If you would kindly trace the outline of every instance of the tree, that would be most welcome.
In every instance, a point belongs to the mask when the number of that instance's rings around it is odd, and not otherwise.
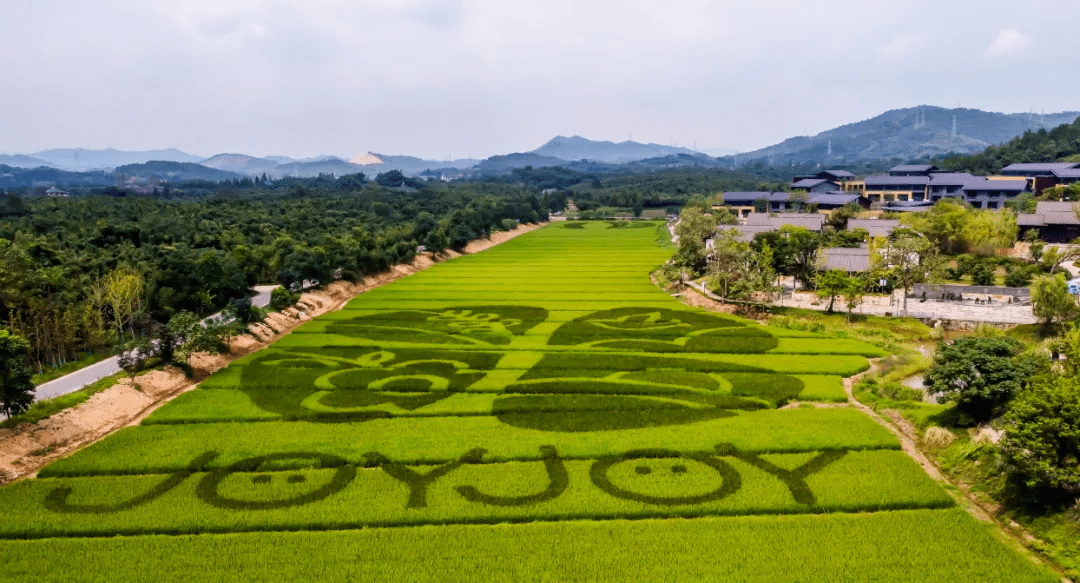
[[[778,231],[782,244],[777,246],[776,253],[780,263],[789,265],[793,276],[801,282],[804,287],[812,287],[816,271],[817,255],[821,242],[821,236],[803,227],[784,225]]]
[[[907,301],[908,293],[913,284],[930,280],[937,276],[941,269],[941,265],[929,241],[916,233],[901,232],[892,239],[882,256],[885,268],[890,269],[900,283],[903,289],[903,316],[907,316]]]
[[[104,279],[104,298],[112,309],[118,335],[123,340],[123,330],[126,325],[130,326],[132,316],[136,313],[142,311],[145,292],[145,281],[141,273],[133,269],[122,267],[111,271]]]
[[[923,234],[934,248],[941,253],[952,254],[964,251],[967,245],[964,235],[964,229],[967,224],[971,207],[962,201],[947,198],[937,202],[927,213],[911,213],[902,218],[903,223],[913,230]]]
[[[973,270],[971,276],[973,285],[980,286],[992,286],[995,281],[995,271],[994,267],[984,262],[978,264]]]
[[[739,234],[734,230],[724,230],[717,233],[713,250],[709,257],[708,268],[708,286],[725,299],[750,300],[757,293],[770,294],[774,286],[775,274],[772,269],[771,249],[766,245],[759,253],[749,243],[741,240]]]
[[[1039,372],[1037,362],[1021,354],[1026,347],[1020,341],[1006,337],[984,337],[972,336],[961,338],[938,346],[932,366],[925,375],[924,383],[929,393],[941,397],[946,401],[955,403],[958,410],[973,420],[982,421],[990,418],[1022,388],[1027,380]]]
[[[27,410],[33,404],[35,387],[32,381],[32,373],[28,365],[30,352],[30,345],[24,338],[12,334],[5,330],[0,329],[0,412],[10,418]]]
[[[827,312],[832,313],[836,297],[843,296],[845,289],[850,285],[848,273],[840,270],[834,269],[820,274],[817,278],[816,282],[817,288],[816,294],[818,298],[824,299],[828,300]]]
[[[1045,329],[1049,330],[1055,321],[1062,321],[1074,318],[1080,311],[1075,297],[1069,293],[1067,281],[1061,273],[1048,276],[1040,276],[1033,281],[1030,290],[1033,314],[1043,320]]]
[[[145,367],[147,359],[153,354],[153,349],[150,342],[143,337],[118,355],[118,364],[131,380],[134,385],[134,376]]]
[[[1046,376],[1035,381],[1014,400],[1004,418],[1006,427],[1001,450],[1028,487],[1043,487],[1064,490],[1074,495],[1080,491],[1080,379],[1073,377],[1058,377]]]
[[[1047,272],[1052,274],[1059,269],[1061,265],[1067,262],[1074,261],[1080,257],[1080,239],[1074,241],[1066,247],[1062,248],[1056,247],[1047,248],[1043,253],[1042,259],[1042,263]]]
[[[863,278],[858,276],[849,276],[848,281],[843,290],[843,295],[847,312],[847,320],[850,322],[853,310],[863,302],[865,296],[866,284]]]
[[[716,226],[716,218],[698,206],[686,206],[679,215],[679,221],[675,228],[675,234],[678,238],[678,250],[673,259],[675,263],[689,269],[693,276],[702,273],[706,266],[706,257],[707,253],[705,240],[714,233]]]

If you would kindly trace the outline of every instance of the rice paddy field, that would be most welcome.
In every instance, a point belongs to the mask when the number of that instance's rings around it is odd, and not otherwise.
[[[905,453],[890,433],[846,403],[842,379],[866,369],[879,350],[861,342],[764,327],[750,321],[691,310],[653,285],[648,275],[671,254],[659,244],[663,223],[555,223],[477,255],[462,257],[359,296],[342,309],[309,322],[269,348],[239,360],[142,421],[45,468],[37,477],[0,488],[0,579],[15,581],[736,581],[906,581],[1052,582],[1058,579],[969,515]]]

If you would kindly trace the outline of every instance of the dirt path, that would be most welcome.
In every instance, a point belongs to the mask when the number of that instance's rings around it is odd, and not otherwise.
[[[845,378],[843,382],[848,401],[844,403],[827,404],[831,406],[855,407],[896,436],[903,451],[924,469],[934,480],[947,487],[945,489],[961,508],[965,509],[977,519],[997,526],[1003,540],[1023,551],[1034,561],[1043,563],[1060,574],[1060,569],[1050,561],[1043,558],[1035,550],[1038,539],[1016,522],[1010,520],[1006,523],[996,519],[998,507],[978,498],[968,485],[961,482],[955,482],[946,477],[937,465],[918,448],[920,437],[916,427],[895,410],[885,409],[879,412],[858,401],[853,394],[853,386],[860,378],[878,371],[878,359],[870,359],[871,369],[849,378]],[[734,313],[734,306],[718,302],[702,295],[691,288],[687,287],[682,290],[680,298],[685,304],[709,311],[727,313]],[[797,408],[799,403],[791,403],[786,408]],[[1069,579],[1062,577],[1062,582],[1071,583]],[[653,278],[653,284],[659,283]]]
[[[234,338],[230,343],[230,353],[221,355],[197,353],[188,362],[195,370],[194,378],[188,378],[179,368],[171,367],[135,377],[136,389],[128,378],[90,397],[87,401],[34,424],[25,423],[11,429],[0,429],[0,485],[33,475],[46,465],[127,426],[135,425],[159,407],[178,395],[192,389],[203,379],[238,358],[264,348],[311,318],[340,308],[359,294],[428,268],[444,260],[461,256],[454,251],[437,258],[425,253],[408,264],[396,265],[387,272],[366,278],[357,283],[337,281],[318,291],[303,294],[295,306],[278,313],[272,313],[263,322],[249,326],[249,334]],[[490,238],[472,241],[464,248],[464,254],[477,253],[543,226],[539,225],[520,225],[514,231],[493,233]]]
[[[850,405],[857,408],[896,436],[901,444],[902,450],[921,466],[933,479],[946,486],[946,490],[959,506],[967,511],[978,520],[996,525],[1003,539],[1025,552],[1032,560],[1046,565],[1060,574],[1061,570],[1052,562],[1039,555],[1032,544],[1038,542],[1037,538],[1015,521],[1010,520],[1006,523],[996,518],[998,507],[981,500],[965,483],[951,480],[943,474],[938,466],[919,449],[917,444],[920,438],[916,427],[895,409],[883,409],[880,414],[875,410],[861,403],[854,397],[853,386],[862,377],[876,372],[878,368],[877,359],[872,359],[869,370],[844,380],[844,387]],[[1072,583],[1068,578],[1062,577],[1063,583]]]

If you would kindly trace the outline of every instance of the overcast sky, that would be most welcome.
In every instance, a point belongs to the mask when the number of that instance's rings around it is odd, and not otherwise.
[[[889,109],[926,104],[1010,112],[1080,110],[1079,2],[1075,0],[815,0],[686,0],[595,2],[567,0],[308,0],[301,2],[242,0],[4,0],[0,35],[0,152],[25,153],[56,147],[143,149],[174,147],[199,155],[222,153],[349,156],[368,151],[443,159],[527,151],[558,134],[712,148],[752,149],[874,116]]]

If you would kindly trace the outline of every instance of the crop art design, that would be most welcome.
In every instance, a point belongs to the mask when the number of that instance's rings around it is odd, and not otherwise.
[[[504,346],[510,344],[513,337],[521,335],[547,318],[547,311],[540,308],[517,306],[468,306],[431,310],[409,310],[361,316],[350,320],[334,322],[326,328],[329,333],[380,341],[391,341],[424,344],[443,344],[469,346]]]
[[[741,353],[762,353],[778,346],[777,339],[763,329],[746,325],[734,320],[691,311],[635,307],[626,307],[596,312],[574,320],[561,327],[552,335],[549,344],[553,346],[572,346],[595,349],[658,352]]]
[[[245,368],[241,377],[241,388],[259,408],[291,418],[308,418],[324,421],[357,421],[391,416],[393,410],[412,411],[438,402],[466,388],[485,376],[486,372],[495,366],[501,354],[474,351],[462,352],[421,349],[381,349],[377,347],[348,347],[271,352],[255,360]]]

